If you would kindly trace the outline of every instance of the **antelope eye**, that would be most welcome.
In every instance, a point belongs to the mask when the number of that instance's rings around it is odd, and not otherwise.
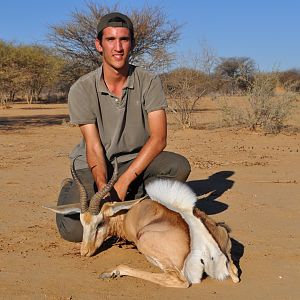
[[[103,226],[105,222],[103,221],[102,221],[97,225],[97,229],[99,229]]]

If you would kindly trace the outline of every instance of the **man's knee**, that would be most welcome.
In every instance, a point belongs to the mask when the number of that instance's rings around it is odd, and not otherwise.
[[[191,171],[191,167],[188,160],[183,156],[178,154],[175,154],[173,165],[176,170],[176,176],[174,179],[184,182],[186,181]]]
[[[62,238],[68,241],[73,242],[81,242],[82,240],[83,232],[83,228],[81,223],[80,220],[79,214],[76,214],[67,216],[59,214],[57,214],[56,217],[56,222],[59,233]]]
[[[74,242],[78,242],[82,241],[83,229],[80,220],[80,214],[68,215],[56,214],[56,220],[57,228],[59,233],[62,238],[68,241]],[[64,205],[79,202],[79,190],[75,182],[71,179],[67,179],[63,181],[61,190],[59,195],[57,205]]]
[[[188,177],[191,171],[190,165],[187,159],[183,156],[172,152],[164,151],[153,161],[147,169],[146,174],[147,180],[151,180],[156,177],[163,178],[170,178],[185,182]]]
[[[191,172],[191,167],[189,162],[185,157],[181,156],[180,163],[177,165],[179,165],[178,170],[178,174],[176,179],[181,181],[184,182],[186,181],[188,177]]]

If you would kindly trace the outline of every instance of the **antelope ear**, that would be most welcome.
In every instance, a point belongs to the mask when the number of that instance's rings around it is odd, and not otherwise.
[[[80,207],[80,203],[73,203],[75,204],[71,204],[56,206],[43,206],[43,208],[45,208],[55,212],[56,213],[66,215],[76,214],[81,212]]]
[[[128,210],[133,206],[140,202],[140,201],[145,198],[141,198],[141,199],[132,200],[128,201],[118,202],[113,202],[110,206],[110,208],[106,210],[105,215],[109,217],[113,216],[114,215],[123,210]]]

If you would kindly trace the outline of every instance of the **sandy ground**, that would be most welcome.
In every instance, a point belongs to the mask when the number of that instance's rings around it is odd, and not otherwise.
[[[300,221],[300,133],[283,133],[276,136],[224,128],[211,129],[219,113],[214,103],[207,102],[207,107],[197,113],[197,119],[203,125],[201,130],[179,130],[170,120],[168,149],[185,155],[190,161],[193,170],[187,182],[201,198],[197,205],[217,220],[226,222],[232,229],[234,251],[239,260],[241,272],[241,283],[233,284],[230,279],[221,282],[208,278],[188,289],[165,288],[134,278],[124,277],[108,281],[97,279],[98,275],[106,269],[120,263],[128,264],[146,270],[157,271],[132,246],[120,243],[112,246],[107,244],[108,249],[90,258],[81,258],[79,252],[80,245],[63,241],[56,230],[54,214],[42,208],[43,204],[55,204],[62,179],[69,176],[68,153],[79,140],[79,128],[67,126],[68,114],[66,105],[14,105],[12,109],[0,110],[0,196],[1,202],[0,219],[0,299],[7,299],[265,299],[300,299],[300,241],[299,237]],[[300,125],[299,108],[295,113],[292,123]]]

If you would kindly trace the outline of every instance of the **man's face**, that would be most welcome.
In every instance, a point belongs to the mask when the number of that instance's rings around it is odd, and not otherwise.
[[[99,52],[102,52],[103,63],[113,68],[118,71],[122,71],[123,69],[127,68],[128,64],[128,60],[132,44],[131,40],[130,31],[128,28],[120,27],[106,27],[103,31],[102,39],[101,42],[96,41],[96,46]]]

